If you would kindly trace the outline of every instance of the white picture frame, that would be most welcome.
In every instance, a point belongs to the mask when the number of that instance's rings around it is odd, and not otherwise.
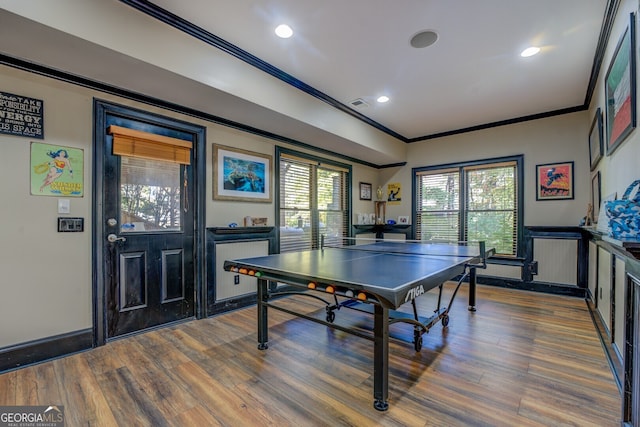
[[[272,201],[271,188],[272,156],[255,152],[213,144],[213,163],[214,167],[213,180],[213,200],[220,200],[270,203]]]

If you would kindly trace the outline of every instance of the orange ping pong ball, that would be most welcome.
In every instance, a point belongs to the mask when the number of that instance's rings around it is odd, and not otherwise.
[[[313,282],[309,282],[308,284],[308,288],[311,289],[316,289],[316,284]]]
[[[367,298],[366,294],[362,292],[360,292],[359,294],[358,292],[357,298],[360,300],[366,300]]]
[[[330,285],[326,287],[325,292],[330,293],[334,293],[334,289],[335,290],[333,286],[331,285]]]

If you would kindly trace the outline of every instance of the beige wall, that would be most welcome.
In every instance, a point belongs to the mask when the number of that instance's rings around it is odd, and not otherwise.
[[[244,216],[264,217],[268,218],[268,224],[275,224],[275,212],[273,203],[234,202],[213,200],[212,148],[212,144],[217,144],[240,148],[273,156],[275,155],[275,142],[271,140],[234,129],[220,126],[210,125],[207,129],[207,184],[206,223],[208,227],[225,226],[233,222],[242,225]],[[378,176],[378,169],[356,164],[352,168],[352,180],[353,212],[359,212],[365,210],[373,212],[372,203],[359,200],[359,181],[367,182],[377,186]],[[325,155],[294,147],[288,147],[300,152],[312,154],[321,157],[330,157]],[[333,159],[343,163],[347,163],[341,159]]]
[[[524,158],[524,225],[577,225],[586,212],[590,194],[588,135],[589,123],[586,112],[570,114],[494,128],[416,143],[409,144],[407,166],[395,171],[382,171],[386,183],[401,182],[404,196],[400,206],[389,206],[387,210],[390,216],[411,215],[411,168],[523,154]],[[575,196],[574,200],[536,201],[535,173],[537,164],[574,161],[575,185]]]
[[[91,327],[91,233],[57,233],[57,197],[30,196],[30,138],[0,135],[0,150],[3,160],[0,169],[0,193],[2,197],[0,209],[2,244],[0,248],[0,289],[0,347],[47,336]],[[71,215],[85,217],[85,230],[91,230],[91,172],[92,110],[91,97],[85,90],[2,67],[0,71],[0,90],[16,94],[44,100],[44,125],[45,139],[35,141],[84,149],[84,198],[71,198]]]
[[[602,184],[602,197],[616,192],[619,199],[629,184],[640,177],[640,134],[636,128],[610,156],[605,156],[599,163],[595,172],[599,170],[601,174]],[[630,21],[629,14],[636,11],[636,34],[640,27],[638,20],[638,2],[634,0],[626,0],[621,2],[604,57],[603,63],[588,114],[589,126],[598,107],[605,111],[606,105],[603,83],[617,43]],[[637,67],[639,58],[636,50]],[[639,75],[636,71],[636,82]],[[605,114],[602,120],[607,120]],[[606,130],[605,132],[605,145],[606,143]]]
[[[226,52],[117,1],[31,0],[27,2],[19,1],[3,1],[0,11],[4,10],[29,19],[19,24],[12,18],[5,24],[13,30],[3,32],[3,53],[64,69],[68,52],[58,55],[41,51],[41,37],[51,37],[59,41],[59,45],[73,45],[78,42],[73,39],[57,39],[61,35],[48,29],[55,29],[108,49],[110,55],[115,52],[155,66],[134,86],[139,93],[161,94],[166,100],[212,114],[229,118],[230,110],[225,104],[211,101],[222,98],[230,102],[237,102],[236,97],[275,112],[284,117],[295,118],[306,132],[328,133],[355,144],[345,144],[342,149],[351,151],[354,157],[358,151],[372,150],[388,159],[384,163],[395,162],[404,157],[404,144],[392,136],[373,127],[362,121],[331,106],[327,103],[286,83]],[[141,76],[124,72],[109,76],[111,84],[122,87],[132,87],[130,82],[139,80]],[[89,59],[77,74],[98,80],[102,78],[104,70]],[[164,73],[156,73],[156,67],[187,79],[176,79],[176,84],[160,84],[156,79],[163,79]],[[334,149],[340,150],[340,141],[331,143]],[[232,108],[244,108],[246,103],[236,103]],[[32,25],[32,21],[45,25],[47,29]],[[23,48],[26,41],[30,42],[30,48]],[[182,86],[186,80],[192,84]]]
[[[92,327],[91,239],[92,125],[92,101],[95,97],[174,117],[207,127],[206,166],[206,226],[225,226],[232,222],[240,223],[245,215],[266,216],[272,225],[276,219],[273,204],[212,201],[212,142],[274,155],[273,141],[217,125],[68,84],[0,65],[0,90],[44,100],[44,119],[45,138],[41,142],[84,149],[84,198],[71,198],[71,215],[85,217],[85,233],[60,233],[56,232],[57,198],[31,196],[29,186],[30,139],[0,134],[0,150],[4,161],[0,172],[0,219],[0,232],[3,237],[0,256],[0,348],[59,334]],[[601,82],[597,88],[590,110],[571,114],[411,144],[407,148],[407,166],[378,170],[359,165],[353,165],[353,212],[373,212],[373,202],[359,201],[359,181],[372,183],[373,187],[399,181],[403,187],[403,204],[388,207],[387,218],[411,214],[411,168],[416,167],[520,154],[524,155],[525,225],[576,225],[585,212],[590,195],[591,174],[589,170],[588,133],[595,108],[604,106]],[[613,155],[602,160],[598,168],[603,175],[603,194],[615,191],[620,195],[631,181],[638,177],[638,161],[640,157],[640,136],[636,130]],[[575,161],[575,200],[536,202],[535,197],[535,165],[558,161]],[[636,1],[626,0],[621,6],[604,62],[606,68],[618,39],[628,21],[628,13],[637,7]]]
[[[97,98],[176,118],[206,127],[206,227],[225,226],[232,222],[242,224],[245,215],[267,217],[270,225],[275,223],[274,203],[243,203],[212,200],[213,143],[239,148],[273,156],[275,152],[274,141],[247,133],[83,88],[0,65],[0,91],[44,100],[44,139],[32,141],[84,149],[84,198],[70,198],[71,206],[70,216],[85,218],[85,231],[81,233],[57,233],[57,224],[57,210],[57,197],[34,196],[30,194],[30,139],[0,134],[0,148],[4,161],[0,173],[0,217],[2,221],[0,228],[4,243],[0,250],[0,348],[51,336],[92,327],[92,267],[91,253],[93,150],[92,146],[93,98]],[[359,180],[376,184],[378,170],[361,165],[353,165],[354,211],[361,203],[357,197]]]
[[[0,210],[3,221],[0,227],[7,243],[0,248],[2,267],[2,297],[0,301],[0,348],[18,343],[92,327],[91,263],[92,139],[92,100],[96,97],[162,114],[169,115],[207,127],[206,164],[206,226],[225,226],[232,222],[240,224],[246,215],[267,217],[270,225],[275,223],[274,203],[243,203],[214,201],[212,187],[213,143],[274,155],[274,141],[233,129],[179,115],[7,67],[0,67],[0,90],[44,100],[45,110],[45,138],[42,142],[84,149],[85,194],[83,198],[71,198],[71,216],[85,217],[85,233],[60,233],[56,232],[57,197],[30,196],[29,179],[30,138],[0,135],[0,145],[5,161],[0,173],[3,200]],[[576,224],[586,205],[588,194],[587,152],[585,145],[588,122],[586,113],[564,116],[409,145],[408,166],[380,170],[353,164],[352,192],[354,217],[357,212],[373,212],[373,202],[359,201],[359,182],[370,182],[374,188],[387,182],[401,182],[403,186],[403,205],[388,207],[387,219],[410,214],[410,176],[412,167],[521,153],[525,154],[527,202],[525,206],[527,224]],[[576,160],[576,200],[567,202],[547,202],[536,204],[533,185],[530,181],[536,162]]]
[[[629,14],[635,11],[638,16],[638,2],[634,0],[623,0],[620,5],[588,111],[554,117],[410,144],[407,151],[407,167],[380,171],[379,181],[382,185],[398,182],[402,184],[404,197],[401,205],[387,207],[387,217],[411,214],[410,190],[411,186],[411,168],[518,154],[524,154],[525,166],[524,225],[576,225],[586,213],[588,204],[591,200],[591,179],[599,171],[601,175],[601,189],[602,197],[613,194],[620,198],[629,184],[640,177],[640,134],[636,129],[609,157],[605,154],[594,171],[590,171],[588,139],[592,121],[598,106],[605,112],[604,78],[618,41],[629,23]],[[535,168],[537,164],[551,163],[558,161],[575,161],[575,199],[566,201],[536,201]],[[636,15],[636,33],[640,28]],[[640,59],[636,51],[636,62]]]

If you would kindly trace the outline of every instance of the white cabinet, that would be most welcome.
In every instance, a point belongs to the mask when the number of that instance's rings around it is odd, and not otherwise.
[[[607,250],[602,247],[599,247],[597,261],[598,268],[597,281],[597,309],[609,335],[611,334],[611,303],[613,272],[612,254]]]
[[[627,426],[636,426],[640,425],[640,354],[638,350],[640,346],[640,280],[636,275],[640,276],[640,266],[636,262],[635,267],[631,263],[631,268],[635,269],[634,274],[629,274],[627,280],[627,291],[624,296],[629,299],[626,303],[626,320],[627,318],[625,337],[626,346],[624,354],[625,360],[624,366],[623,387],[623,425]]]
[[[595,232],[589,244],[588,288],[593,297],[589,304],[597,331],[602,341],[605,352],[623,397],[623,425],[640,425],[640,356],[638,350],[640,346],[640,278],[640,240],[617,241]]]
[[[626,283],[627,277],[625,267],[626,264],[623,258],[616,255],[614,257],[614,280],[613,303],[613,320],[614,324],[613,329],[613,337],[614,345],[619,355],[622,355],[624,350],[625,330],[625,313]]]
[[[597,309],[603,323],[606,327],[610,339],[615,347],[618,354],[621,355],[624,348],[624,312],[626,279],[625,268],[625,260],[603,248],[599,246],[597,258]]]
[[[598,247],[596,243],[590,240],[588,252],[589,251],[588,257],[589,261],[588,266],[588,293],[587,297],[595,304],[597,299],[596,293],[597,287],[598,257],[597,259],[598,251]]]

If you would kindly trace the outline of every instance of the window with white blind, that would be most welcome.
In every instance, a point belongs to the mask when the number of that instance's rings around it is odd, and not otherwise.
[[[350,170],[348,166],[331,163],[312,157],[306,157],[298,153],[279,151],[279,193],[278,198],[280,245],[280,251],[285,252],[318,248],[323,235],[327,244],[342,244],[343,238],[348,236],[349,228],[349,204]]]
[[[414,169],[415,191],[414,223],[416,228],[416,238],[423,240],[469,241],[485,241],[488,247],[494,247],[498,255],[513,256],[518,255],[518,245],[522,231],[522,155],[508,158],[494,159],[488,161]]]

